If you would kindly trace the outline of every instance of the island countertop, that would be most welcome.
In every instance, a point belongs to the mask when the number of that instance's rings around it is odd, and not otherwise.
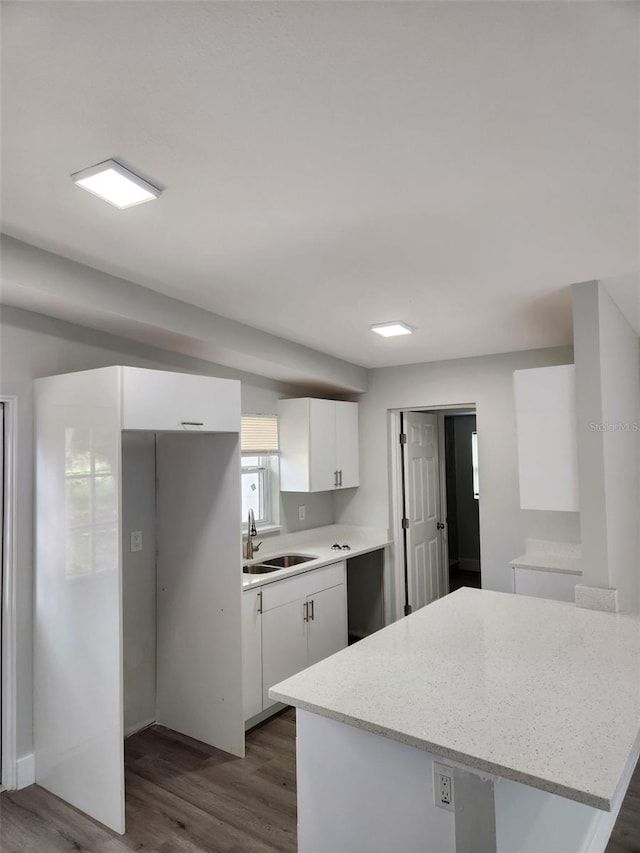
[[[640,618],[581,609],[570,603],[463,588],[271,688],[271,698],[376,733],[477,769],[610,811],[629,761],[637,752],[640,728]]]

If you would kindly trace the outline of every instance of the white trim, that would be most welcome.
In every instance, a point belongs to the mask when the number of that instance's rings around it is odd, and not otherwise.
[[[392,539],[392,556],[390,562],[393,573],[390,583],[395,591],[395,618],[399,620],[404,614],[405,587],[404,578],[404,553],[402,523],[402,478],[401,469],[402,447],[399,440],[400,430],[400,413],[410,411],[431,413],[438,415],[438,445],[441,462],[439,474],[441,497],[441,513],[446,514],[446,477],[443,473],[444,455],[444,416],[452,413],[477,414],[477,403],[451,404],[437,406],[410,406],[387,411],[388,418],[389,500],[390,535]],[[442,575],[445,580],[445,589],[449,592],[447,527],[446,525],[441,540]]]
[[[5,546],[2,565],[2,697],[2,776],[1,781],[6,789],[11,790],[18,788],[19,768],[17,763],[16,722],[17,718],[16,701],[16,634],[17,622],[16,603],[17,479],[17,396],[0,396],[0,402],[4,404],[4,502]]]
[[[134,723],[128,727],[124,729],[124,737],[127,738],[157,724],[154,716],[153,718],[149,718],[145,721],[141,721]]]
[[[35,783],[35,758],[34,753],[30,753],[17,760],[16,765],[16,783],[15,788],[19,790],[27,787]]]
[[[390,515],[390,531],[393,542],[390,564],[392,571],[392,578],[389,585],[394,590],[395,600],[395,613],[390,615],[397,620],[404,616],[405,591],[404,568],[404,553],[402,523],[402,487],[400,429],[400,410],[388,410],[388,417]]]
[[[440,514],[445,526],[441,532],[441,587],[444,596],[450,593],[449,577],[448,527],[447,511],[448,513],[446,473],[446,447],[445,424],[445,412],[437,412],[438,436],[439,472],[440,500]]]

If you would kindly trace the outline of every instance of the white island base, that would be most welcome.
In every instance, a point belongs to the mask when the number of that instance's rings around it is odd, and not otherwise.
[[[618,799],[611,811],[605,811],[501,777],[487,775],[412,746],[298,708],[297,712],[298,853],[477,853],[603,853],[636,761],[631,762]],[[454,767],[454,812],[434,806],[433,761]]]

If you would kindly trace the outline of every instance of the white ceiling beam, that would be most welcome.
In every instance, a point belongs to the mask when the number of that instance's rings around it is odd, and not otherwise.
[[[319,390],[361,393],[368,388],[368,373],[365,368],[196,307],[139,285],[2,235],[2,279],[0,297],[2,303],[47,315],[172,351],[281,381],[315,387]],[[248,318],[252,308],[248,305]]]

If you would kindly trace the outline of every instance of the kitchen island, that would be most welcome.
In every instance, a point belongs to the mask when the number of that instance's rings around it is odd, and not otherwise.
[[[630,616],[579,609],[569,603],[463,588],[270,689],[270,697],[297,707],[299,852],[393,851],[399,853],[593,853],[603,851],[638,757],[640,722],[640,620]],[[446,767],[453,781],[453,809],[436,807],[434,795],[439,794],[439,768],[434,785],[434,761]]]

